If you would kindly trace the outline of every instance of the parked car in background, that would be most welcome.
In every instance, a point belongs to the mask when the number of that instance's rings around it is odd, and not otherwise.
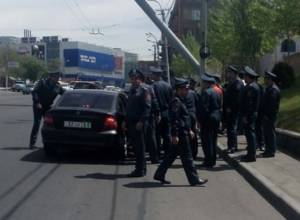
[[[12,91],[20,92],[24,90],[23,89],[27,86],[26,85],[25,81],[20,80],[16,80],[11,89],[12,89]]]
[[[25,85],[25,86],[22,90],[23,95],[30,94],[31,94],[32,91],[34,87],[34,84],[29,84]]]
[[[102,84],[96,81],[94,82],[86,81],[78,81],[74,83],[74,85],[73,89],[103,89],[103,86],[101,85]]]
[[[65,92],[59,99],[51,110],[47,112],[44,118],[44,123],[42,129],[42,138],[46,155],[54,155],[61,150],[96,150],[100,151],[106,149],[113,151],[114,155],[118,159],[124,159],[126,153],[125,144],[125,135],[122,129],[122,124],[124,120],[127,99],[123,93],[101,90],[83,89],[73,89]]]
[[[72,90],[73,89],[69,83],[67,82],[59,81],[59,83],[62,87],[64,90]]]

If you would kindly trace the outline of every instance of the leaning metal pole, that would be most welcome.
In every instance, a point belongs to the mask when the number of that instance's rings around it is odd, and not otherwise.
[[[148,3],[144,0],[135,0],[136,2],[146,14],[160,30],[164,33],[167,38],[169,43],[186,59],[192,64],[197,72],[200,72],[200,65],[196,58],[195,58],[185,46],[169,28],[169,27],[158,18],[155,12]]]

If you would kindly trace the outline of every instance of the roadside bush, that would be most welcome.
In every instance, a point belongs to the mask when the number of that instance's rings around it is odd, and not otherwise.
[[[295,82],[295,75],[294,70],[289,64],[282,62],[278,62],[273,68],[272,72],[277,75],[278,79],[277,80],[278,85],[283,89],[291,87]]]

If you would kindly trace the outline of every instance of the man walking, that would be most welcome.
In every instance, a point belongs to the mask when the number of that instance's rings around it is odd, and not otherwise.
[[[163,184],[170,184],[170,181],[165,180],[165,176],[168,169],[179,155],[183,165],[186,175],[191,186],[201,185],[207,182],[207,180],[203,180],[198,177],[197,171],[193,161],[190,144],[190,140],[189,136],[193,136],[196,135],[192,132],[190,124],[190,117],[187,109],[182,100],[187,96],[189,90],[188,81],[184,79],[178,78],[176,80],[175,78],[176,96],[172,100],[171,104],[170,113],[171,130],[172,140],[172,146],[166,153],[165,157],[163,161],[158,168],[154,175],[154,179],[159,181]]]

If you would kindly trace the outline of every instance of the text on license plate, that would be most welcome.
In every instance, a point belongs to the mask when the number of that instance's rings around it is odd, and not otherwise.
[[[84,122],[68,121],[64,121],[64,127],[71,128],[82,128],[89,129],[93,126],[91,126],[91,122]]]

